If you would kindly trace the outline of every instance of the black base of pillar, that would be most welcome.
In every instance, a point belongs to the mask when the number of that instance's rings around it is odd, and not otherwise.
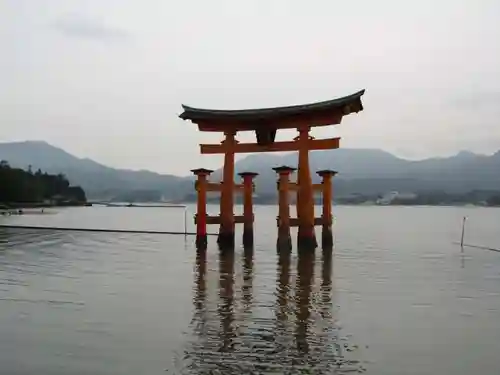
[[[207,235],[196,235],[196,239],[195,244],[197,249],[200,250],[205,250],[207,247],[208,242],[207,239]]]
[[[284,234],[278,235],[276,247],[277,247],[277,252],[279,253],[286,252],[290,252],[292,249],[292,242],[290,234],[288,233],[289,234]]]
[[[322,230],[322,248],[327,249],[329,249],[333,247],[333,236],[331,227],[323,227]]]
[[[218,236],[217,242],[220,250],[227,250],[234,249],[235,243],[235,237],[234,232],[220,232]]]
[[[254,237],[253,228],[244,228],[243,233],[242,242],[243,240],[243,247],[245,248],[249,248],[253,247],[254,241]]]
[[[297,244],[298,252],[309,252],[313,251],[317,248],[318,244],[315,236],[313,231],[313,235],[307,234],[309,235],[304,235],[299,232],[297,239]]]

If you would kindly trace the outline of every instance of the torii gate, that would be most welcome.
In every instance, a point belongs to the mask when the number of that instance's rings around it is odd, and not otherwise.
[[[192,170],[198,176],[197,187],[198,194],[197,233],[197,247],[206,247],[206,224],[220,224],[218,243],[221,248],[234,248],[235,223],[245,223],[245,229],[251,230],[254,215],[251,211],[252,179],[256,174],[243,174],[244,183],[238,186],[234,181],[235,164],[234,157],[235,153],[298,151],[298,178],[294,190],[297,190],[297,204],[298,248],[314,249],[317,245],[314,228],[317,221],[314,217],[314,192],[309,164],[309,150],[338,149],[340,138],[315,139],[309,135],[311,127],[339,124],[344,116],[364,110],[361,99],[365,89],[351,95],[327,101],[304,105],[260,109],[238,110],[215,110],[195,108],[183,105],[184,111],[179,117],[197,124],[200,131],[223,133],[225,138],[220,144],[200,144],[201,154],[224,154],[223,178],[220,184],[209,183],[207,177],[212,171],[204,169]],[[221,191],[220,216],[212,217],[206,215],[206,190]],[[246,198],[246,211],[242,217],[234,215],[234,190],[243,190]],[[299,134],[291,141],[275,142],[276,130],[295,128]],[[240,143],[235,138],[238,132],[253,131],[256,135],[256,143]],[[332,175],[333,171],[322,171],[327,175]],[[329,194],[330,201],[324,203],[331,206],[331,194]],[[329,219],[324,218],[325,224]]]

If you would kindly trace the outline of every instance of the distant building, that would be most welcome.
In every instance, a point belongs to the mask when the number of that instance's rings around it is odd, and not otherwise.
[[[409,200],[417,198],[417,195],[414,193],[401,193],[397,191],[392,191],[382,196],[384,197],[380,198],[376,201],[376,204],[381,205],[388,205],[392,203],[395,199],[402,200]]]

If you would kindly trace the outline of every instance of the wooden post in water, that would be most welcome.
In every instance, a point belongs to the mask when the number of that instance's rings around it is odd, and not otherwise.
[[[235,139],[236,131],[225,131],[225,138],[222,144],[225,150],[224,157],[223,174],[223,178],[221,190],[221,209],[220,216],[221,220],[220,225],[218,240],[219,247],[222,249],[234,249],[234,233],[235,229],[234,206],[234,193],[235,189],[234,176],[234,148],[237,143]]]
[[[214,171],[202,168],[190,170],[197,177],[197,181],[195,183],[195,188],[197,192],[197,212],[195,217],[196,231],[196,248],[200,250],[207,248],[207,207],[206,209],[207,201],[207,190],[208,176]]]
[[[253,207],[253,199],[252,199],[254,190],[253,179],[259,174],[252,172],[243,172],[238,174],[243,178],[243,242],[244,248],[249,248],[253,246],[254,241],[253,224],[254,220]]]
[[[462,224],[461,241],[460,243],[461,247],[461,252],[464,252],[464,240],[465,230],[466,218],[464,215]]]
[[[323,187],[322,192],[322,245],[323,249],[331,248],[333,247],[332,220],[332,179],[338,172],[331,170],[321,170],[316,173],[322,178],[322,183]]]
[[[296,139],[298,144],[299,158],[298,156],[297,203],[298,233],[297,242],[298,249],[308,251],[314,250],[317,246],[314,227],[314,204],[313,189],[309,163],[309,141],[314,139],[309,135],[310,128],[306,126],[298,128],[299,135]]]
[[[290,174],[297,169],[287,166],[272,168],[278,175],[277,185],[279,194],[279,212],[277,220],[278,220],[278,229],[277,248],[278,252],[285,251],[290,251],[292,247],[292,244],[290,232],[290,225],[289,186],[289,182]]]

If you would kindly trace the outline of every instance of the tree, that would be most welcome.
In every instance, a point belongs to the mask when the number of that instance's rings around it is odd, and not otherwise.
[[[50,199],[57,195],[64,200],[84,203],[86,200],[85,193],[81,187],[76,186],[72,187],[66,177],[62,174],[56,175],[52,175],[44,173],[40,170],[33,174],[31,168],[27,171],[17,168],[10,167],[7,161],[3,160],[0,163],[0,202],[11,203],[35,203]]]

